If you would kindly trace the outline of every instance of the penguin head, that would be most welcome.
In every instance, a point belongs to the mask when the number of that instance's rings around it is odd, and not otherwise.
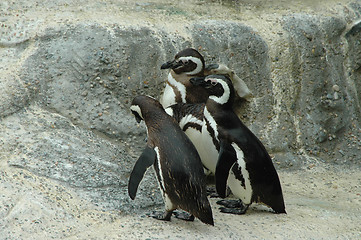
[[[153,97],[141,95],[134,98],[131,105],[130,109],[132,113],[135,117],[136,121],[140,124],[141,120],[145,120],[147,117],[153,113],[156,115],[159,114],[159,109],[160,111],[164,110],[161,104],[155,99]]]
[[[205,64],[203,56],[196,50],[192,48],[187,48],[177,53],[174,60],[173,61],[169,61],[165,63],[161,66],[161,69],[172,69],[176,74],[180,74],[184,73],[188,75],[196,75],[203,74],[205,66]]]
[[[227,75],[209,75],[205,77],[195,77],[190,79],[191,83],[196,86],[200,86],[206,89],[209,94],[209,99],[211,99],[217,103],[222,105],[227,104],[233,104],[235,94],[234,89],[232,82]]]

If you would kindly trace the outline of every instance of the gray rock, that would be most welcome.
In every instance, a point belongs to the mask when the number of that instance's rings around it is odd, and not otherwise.
[[[146,94],[159,97],[168,73],[159,69],[162,63],[173,58],[175,53],[186,47],[195,47],[205,56],[207,63],[220,62],[235,70],[236,74],[244,80],[256,97],[249,102],[236,102],[235,109],[244,122],[260,139],[272,155],[279,168],[300,168],[308,161],[330,162],[343,164],[360,163],[360,93],[361,89],[360,62],[361,50],[359,25],[353,21],[361,12],[360,4],[356,2],[348,5],[353,14],[344,13],[333,16],[310,15],[305,13],[281,16],[280,31],[277,46],[254,28],[238,21],[203,21],[186,23],[185,30],[178,32],[147,25],[134,27],[119,25],[105,26],[93,23],[56,24],[32,36],[28,33],[19,38],[11,39],[12,30],[6,31],[0,40],[0,53],[12,68],[0,66],[1,73],[0,90],[0,157],[1,174],[0,185],[3,194],[0,199],[0,205],[6,207],[0,214],[4,219],[0,226],[11,223],[9,219],[19,213],[33,215],[35,210],[58,204],[65,208],[67,204],[79,204],[79,209],[86,209],[90,203],[99,210],[120,211],[142,211],[162,204],[157,184],[151,170],[147,173],[140,187],[136,201],[131,201],[127,194],[127,181],[131,170],[145,144],[145,127],[135,122],[129,111],[130,100],[138,94]],[[58,214],[56,221],[76,222],[77,210],[70,214],[56,208],[50,214]],[[31,203],[17,198],[30,190]],[[10,210],[16,207],[8,202],[19,202],[17,212]],[[137,5],[141,9],[153,5]],[[78,200],[73,202],[67,198],[73,198]],[[56,188],[53,193],[48,188]],[[59,7],[55,1],[53,7]]]
[[[110,210],[122,209],[123,211],[135,209],[140,206],[144,208],[161,202],[160,195],[148,198],[154,189],[158,188],[154,183],[154,178],[153,174],[147,174],[141,187],[136,203],[130,200],[127,191],[128,176],[137,158],[138,153],[130,152],[117,141],[108,141],[87,130],[73,125],[70,120],[56,113],[49,112],[35,106],[5,118],[0,125],[0,136],[6,136],[6,140],[1,142],[2,148],[12,153],[8,158],[7,164],[12,168],[23,169],[36,175],[48,178],[77,190],[79,194],[91,199],[94,204]]]
[[[22,94],[21,105],[11,98],[0,106],[9,110],[3,113],[5,117],[1,123],[1,135],[6,136],[2,147],[13,154],[7,161],[9,168],[28,171],[35,175],[44,177],[76,190],[78,194],[103,209],[129,211],[140,208],[144,209],[162,203],[154,176],[151,172],[147,174],[140,187],[136,201],[131,201],[127,193],[127,182],[131,169],[145,144],[145,125],[137,125],[129,110],[130,101],[138,94],[147,94],[157,97],[163,88],[167,73],[160,70],[160,65],[167,60],[172,59],[178,50],[192,45],[181,35],[169,35],[161,30],[156,32],[145,27],[139,28],[116,26],[110,30],[97,25],[63,26],[58,29],[50,28],[36,38],[38,45],[33,54],[24,61],[21,71],[20,80],[26,86],[20,89]],[[257,102],[265,106],[253,128],[257,130],[267,121],[266,114],[271,109],[272,95],[267,94],[272,86],[269,81],[268,49],[266,43],[251,28],[239,23],[213,21],[195,24],[188,27],[194,38],[194,46],[204,46],[202,50],[208,61],[222,62],[234,68],[252,87],[257,88]],[[232,39],[224,35],[214,35],[219,43],[224,42],[229,48],[220,55],[208,37],[197,31],[201,27],[204,31],[231,29]],[[18,107],[9,109],[10,103]],[[217,55],[217,59],[208,57]]]
[[[48,29],[38,40],[40,45],[35,53],[28,59],[24,65],[23,81],[27,84],[32,95],[42,106],[58,113],[70,119],[75,124],[81,125],[86,128],[91,128],[110,136],[121,138],[125,136],[141,134],[143,131],[136,127],[128,109],[129,103],[136,94],[151,94],[146,88],[151,88],[153,92],[162,90],[162,81],[155,77],[160,71],[152,66],[160,65],[163,61],[160,57],[161,51],[159,46],[152,44],[157,41],[153,32],[147,28],[135,29],[131,28],[115,27],[111,34],[104,28],[96,25],[88,26],[79,25],[60,29]]]
[[[1,98],[0,111],[0,119],[16,112],[27,106],[29,102],[29,98],[27,90],[21,83],[16,76],[11,75],[1,79],[0,84],[0,94]]]
[[[190,30],[193,38],[193,46],[199,49],[205,57],[205,61],[209,63],[215,62],[222,63],[233,69],[236,73],[247,85],[251,89],[258,89],[254,93],[255,97],[254,101],[263,106],[262,113],[257,115],[257,123],[252,122],[248,122],[249,127],[258,133],[269,120],[268,117],[272,110],[273,95],[269,94],[272,90],[272,85],[270,79],[270,67],[267,44],[255,30],[250,27],[243,24],[229,21],[205,21],[194,24]],[[243,114],[253,110],[246,106],[239,107]]]
[[[349,87],[349,91],[352,99],[354,99],[353,104],[356,108],[360,109],[361,99],[360,93],[361,89],[361,80],[360,82],[361,76],[361,41],[360,43],[361,32],[360,30],[361,22],[360,21],[351,24],[351,28],[345,35],[347,42],[349,57],[346,65],[347,67],[347,74],[353,84]],[[361,116],[360,111],[355,111],[359,119]],[[359,11],[361,11],[361,6],[358,4]]]
[[[358,111],[347,96],[350,95],[347,81],[345,79],[346,74],[344,70],[344,43],[342,38],[346,25],[345,21],[339,18],[333,17],[323,17],[300,14],[284,17],[284,28],[288,33],[289,39],[290,53],[293,69],[291,73],[294,80],[298,79],[299,84],[295,93],[297,97],[294,100],[295,110],[294,114],[299,116],[300,140],[303,146],[319,144],[323,147],[332,148],[336,147],[336,141],[326,141],[326,137],[334,135],[342,137],[350,124],[354,113]],[[333,88],[336,84],[339,90],[335,97]]]

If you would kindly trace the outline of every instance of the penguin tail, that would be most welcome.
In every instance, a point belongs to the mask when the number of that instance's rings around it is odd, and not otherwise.
[[[212,213],[210,210],[209,212],[205,212],[199,216],[198,217],[200,220],[201,221],[206,224],[208,224],[214,226],[214,222],[213,218]]]
[[[278,214],[278,213],[282,213],[287,214],[287,213],[284,208],[283,211],[279,212],[275,212]]]
[[[203,204],[204,205],[200,207],[202,208],[194,214],[193,215],[199,219],[201,221],[206,224],[208,224],[214,226],[214,223],[212,211],[211,207],[207,199],[207,202]]]
[[[267,206],[271,208],[276,214],[280,214],[282,213],[286,214],[285,205],[282,193],[281,194],[274,196],[268,196],[268,198],[261,197],[257,197],[259,198],[254,202],[262,203]]]
[[[280,214],[282,213],[287,214],[285,208],[284,199],[283,201],[283,196],[281,195],[282,196],[278,197],[277,201],[273,201],[272,204],[269,205],[274,211],[276,214]]]
[[[287,214],[286,210],[284,209],[286,208],[281,208],[279,209],[275,208],[271,208],[275,211],[276,214],[281,214],[282,213]]]

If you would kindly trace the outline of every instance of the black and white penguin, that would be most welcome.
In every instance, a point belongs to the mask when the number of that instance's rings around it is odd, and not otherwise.
[[[204,103],[208,98],[208,93],[203,88],[192,85],[189,81],[190,78],[196,76],[204,76],[205,64],[203,56],[196,50],[192,48],[186,48],[176,54],[174,60],[164,63],[161,67],[161,69],[171,69],[168,75],[168,80],[167,80],[165,89],[160,101],[164,108],[177,103]]]
[[[223,75],[228,76],[231,80],[237,96],[244,99],[248,101],[252,98],[253,98],[253,94],[246,84],[235,72],[235,71],[227,67],[226,65],[222,64],[210,64],[206,66],[204,74],[205,76],[212,75]]]
[[[178,103],[165,108],[166,113],[175,119],[179,126],[185,133],[192,142],[196,148],[199,154],[203,148],[201,140],[202,136],[203,117],[203,113],[205,105],[205,103]],[[204,172],[207,176],[210,175],[214,175],[214,172],[210,171],[203,162],[207,160],[200,155],[202,163],[204,168]]]
[[[173,210],[180,208],[191,214],[186,218],[183,217],[184,220],[193,221],[195,216],[203,222],[207,224],[214,225],[211,207],[208,201],[205,182],[205,178],[200,158],[194,146],[172,117],[167,114],[160,103],[156,100],[147,96],[137,96],[132,102],[131,110],[138,122],[144,119],[147,129],[147,134],[148,138],[146,147],[136,163],[130,176],[128,188],[128,192],[131,199],[135,198],[138,186],[144,175],[146,169],[153,164],[165,204],[165,214],[155,214],[152,216],[158,219],[170,221]]]
[[[220,74],[229,76],[233,82],[238,96],[247,100],[248,100],[252,97],[252,93],[243,80],[238,77],[233,70],[229,69],[225,64],[212,64],[206,65],[203,56],[196,50],[192,48],[186,48],[176,54],[174,60],[164,63],[161,67],[161,69],[171,69],[166,84],[163,94],[160,101],[164,108],[177,103],[204,103],[208,98],[208,93],[203,88],[190,84],[189,79],[196,76],[205,76],[213,74]]]
[[[205,77],[193,78],[189,81],[196,86],[200,86],[207,90],[210,96],[206,103],[203,114],[204,114],[202,129],[202,146],[199,152],[202,159],[208,159],[202,163],[215,174],[216,182],[216,188],[219,195],[224,198],[226,194],[227,184],[234,195],[241,200],[236,203],[233,201],[221,201],[220,203],[225,206],[221,211],[226,213],[243,214],[247,211],[249,205],[253,202],[257,202],[262,203],[270,207],[277,213],[286,213],[282,191],[279,179],[270,157],[260,140],[245,126],[234,112],[232,108],[235,94],[233,86],[231,81],[228,77],[220,75],[212,75]]]

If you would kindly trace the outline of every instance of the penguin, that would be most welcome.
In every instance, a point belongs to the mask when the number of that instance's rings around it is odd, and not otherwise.
[[[191,214],[188,216],[177,216],[183,220],[193,221],[195,216],[206,224],[214,225],[213,217],[211,207],[207,197],[205,178],[200,158],[194,146],[172,117],[167,114],[160,103],[153,98],[146,96],[137,96],[133,100],[130,108],[138,123],[144,119],[147,130],[147,145],[143,152],[135,164],[130,176],[128,186],[128,192],[131,199],[135,199],[137,190],[146,170],[153,164],[165,204],[165,212],[160,214],[154,212],[153,217],[160,220],[170,221],[173,210],[179,208]]]
[[[167,114],[174,118],[177,123],[178,123],[180,128],[184,131],[187,136],[192,142],[199,153],[202,148],[201,139],[202,134],[203,118],[203,111],[206,103],[177,103],[166,108],[165,111]],[[200,155],[204,168],[204,172],[207,176],[211,175],[215,174],[207,168],[204,163],[204,159]]]
[[[253,94],[246,84],[234,71],[223,64],[210,64],[206,66],[206,67],[204,75],[206,76],[211,75],[224,75],[228,76],[231,80],[233,84],[233,86],[238,97],[245,99],[246,101],[250,101],[251,98],[253,98]]]
[[[190,81],[193,85],[202,87],[208,91],[209,97],[204,107],[203,114],[202,136],[201,138],[202,146],[199,153],[203,159],[208,159],[202,163],[215,174],[216,186],[216,190],[220,197],[225,198],[227,186],[227,184],[232,192],[239,200],[233,201],[222,200],[217,203],[225,206],[221,210],[221,212],[236,214],[245,214],[250,204],[254,202],[262,203],[273,209],[275,213],[286,213],[284,201],[281,186],[278,175],[273,165],[272,160],[261,141],[244,125],[233,110],[232,106],[235,98],[235,92],[231,81],[227,76],[221,75],[210,75],[206,77],[201,77],[191,78]]]
[[[162,64],[161,69],[171,69],[168,75],[168,79],[166,83],[166,86],[160,100],[164,108],[177,103],[204,103],[208,98],[208,93],[203,88],[190,84],[189,79],[196,76],[204,76],[214,74],[223,74],[229,76],[234,82],[238,96],[247,100],[254,96],[243,80],[238,77],[233,70],[222,64],[212,64],[206,65],[203,56],[198,51],[193,48],[186,48],[176,54],[174,60]]]
[[[203,56],[196,50],[192,48],[186,48],[176,54],[174,60],[164,63],[161,67],[161,69],[171,69],[168,75],[168,78],[164,92],[161,98],[161,103],[164,108],[177,103],[204,103],[208,98],[208,94],[206,90],[201,87],[193,86],[189,81],[190,78],[196,76],[204,76],[205,62]]]

